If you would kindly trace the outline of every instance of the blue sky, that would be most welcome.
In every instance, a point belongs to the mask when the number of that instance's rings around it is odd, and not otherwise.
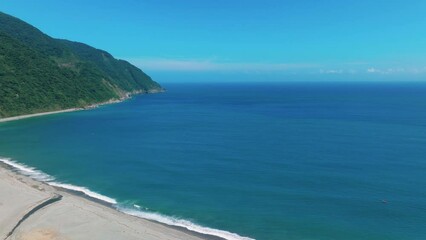
[[[128,60],[140,67],[155,78],[173,81],[183,78],[196,81],[204,79],[224,78],[248,80],[272,80],[276,81],[297,80],[385,80],[426,79],[426,0],[357,0],[265,0],[261,1],[245,0],[79,0],[68,1],[48,0],[1,0],[0,10],[20,18],[34,25],[51,36],[83,42],[108,51],[117,57]]]

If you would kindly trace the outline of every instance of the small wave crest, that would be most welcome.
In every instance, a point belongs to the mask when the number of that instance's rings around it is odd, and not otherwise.
[[[229,240],[253,240],[255,239],[240,236],[237,234],[222,230],[215,229],[198,225],[190,221],[176,218],[156,213],[146,212],[139,210],[134,209],[125,207],[117,207],[118,210],[127,214],[138,217],[158,222],[168,225],[172,226],[181,227],[191,231],[203,234],[215,236]]]
[[[54,179],[53,177],[40,171],[35,169],[35,168],[30,167],[23,164],[18,163],[10,159],[6,158],[0,158],[0,162],[1,162],[11,167],[16,170],[20,173],[26,176],[28,176],[34,179],[39,181],[46,182],[53,181]]]
[[[0,158],[0,162],[1,162],[13,168],[20,173],[24,175],[32,178],[36,180],[44,182],[54,187],[58,187],[69,190],[80,192],[90,197],[112,204],[117,204],[116,200],[111,198],[92,191],[88,188],[67,184],[54,181],[55,178],[45,173],[34,168],[14,161],[10,159],[4,158]]]
[[[90,197],[106,202],[112,204],[117,204],[117,201],[114,199],[100,194],[92,191],[87,188],[73,185],[54,182],[47,182],[48,184],[52,186],[61,188],[74,191],[81,192]]]
[[[222,230],[201,226],[187,220],[166,216],[161,214],[143,211],[141,209],[142,207],[138,205],[134,205],[134,208],[120,206],[115,199],[102,195],[84,187],[68,184],[57,182],[54,177],[27,165],[19,163],[8,158],[0,158],[0,163],[6,164],[14,169],[19,173],[52,186],[82,193],[88,196],[113,205],[117,210],[129,215],[154,221],[172,226],[181,227],[198,233],[215,236],[229,240],[253,240],[255,239],[240,236],[237,234]]]

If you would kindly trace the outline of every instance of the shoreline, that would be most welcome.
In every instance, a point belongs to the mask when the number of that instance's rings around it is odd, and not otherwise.
[[[56,111],[46,112],[32,114],[22,115],[12,117],[4,118],[0,118],[0,123],[15,121],[24,119],[37,117],[51,115],[55,114],[71,112],[85,110],[82,108],[73,108],[69,109],[61,110]]]
[[[0,213],[0,239],[39,240],[102,239],[109,236],[109,227],[116,230],[122,226],[131,226],[132,230],[139,233],[131,235],[119,235],[111,239],[129,239],[160,240],[164,239],[207,240],[254,240],[254,239],[223,230],[206,227],[199,225],[187,220],[154,212],[142,211],[139,206],[123,205],[113,198],[97,193],[88,188],[60,182],[52,176],[34,168],[7,158],[0,156]],[[15,228],[6,224],[16,223],[26,215],[32,208],[28,205],[17,213],[9,216],[3,213],[9,209],[21,208],[22,202],[29,202],[34,205],[43,199],[58,195],[62,196],[60,201],[40,210],[41,214],[36,211],[35,215],[43,214],[48,220],[30,217],[29,224],[24,223],[22,231],[18,229],[17,234],[35,229],[71,229],[71,237],[47,239],[43,238],[2,238],[3,231],[13,232]],[[4,184],[4,173],[9,176],[6,181],[12,180],[21,182],[21,187],[13,191],[9,190],[10,184]],[[105,220],[109,223],[119,223],[120,227],[114,224],[108,227],[99,228],[95,226],[89,228],[86,224],[106,224]],[[89,230],[102,231],[104,235],[87,236],[82,233]],[[156,236],[162,235],[158,238],[149,238],[145,234],[146,232],[157,231]],[[108,216],[99,218],[103,212],[109,212]],[[74,213],[79,209],[84,209],[84,212]],[[76,238],[72,237],[80,233],[81,235]],[[159,225],[163,229],[158,233]],[[127,232],[122,229],[118,232]],[[94,215],[88,220],[89,215]],[[57,223],[56,219],[62,220]],[[31,196],[27,195],[32,192]]]
[[[146,91],[142,91],[140,90],[126,93],[118,99],[111,99],[107,101],[99,103],[91,104],[84,107],[74,108],[45,112],[35,113],[31,114],[27,114],[16,116],[4,118],[0,118],[0,123],[15,121],[31,118],[44,116],[63,113],[88,110],[95,109],[101,106],[106,105],[120,103],[132,98],[133,97],[137,95],[146,94],[152,94],[161,93],[165,91],[164,89],[154,89],[152,90]]]
[[[117,239],[137,239],[158,240],[165,239],[198,240],[224,240],[224,238],[192,231],[183,227],[168,225],[164,223],[127,214],[116,209],[113,205],[75,190],[66,189],[58,186],[53,186],[45,182],[38,180],[19,172],[17,168],[0,160],[0,212],[6,212],[5,216],[0,216],[0,238],[5,239],[17,239],[21,240],[38,239],[48,240],[61,239],[109,239],[113,236]],[[89,236],[84,234],[89,230],[93,233]],[[11,186],[16,193],[11,195]],[[40,239],[39,235],[48,235]],[[13,202],[13,207],[7,204]]]

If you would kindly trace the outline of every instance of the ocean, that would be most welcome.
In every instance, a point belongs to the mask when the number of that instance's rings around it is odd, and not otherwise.
[[[122,103],[104,106],[94,110],[53,115],[0,124],[0,158],[36,178],[61,186],[77,190],[112,204],[121,211],[172,225],[182,226],[192,230],[232,239],[297,240],[366,239],[382,240],[426,239],[426,84],[418,83],[222,83],[164,84],[168,91],[161,94],[141,95]]]

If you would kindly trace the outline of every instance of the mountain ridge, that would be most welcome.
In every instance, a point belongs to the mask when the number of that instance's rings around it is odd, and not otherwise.
[[[126,61],[117,59],[106,51],[95,48],[83,43],[62,39],[55,39],[45,34],[35,27],[15,17],[0,12],[0,118],[73,108],[79,108],[112,100],[119,99],[132,93],[145,93],[162,91],[162,87],[141,70]]]

